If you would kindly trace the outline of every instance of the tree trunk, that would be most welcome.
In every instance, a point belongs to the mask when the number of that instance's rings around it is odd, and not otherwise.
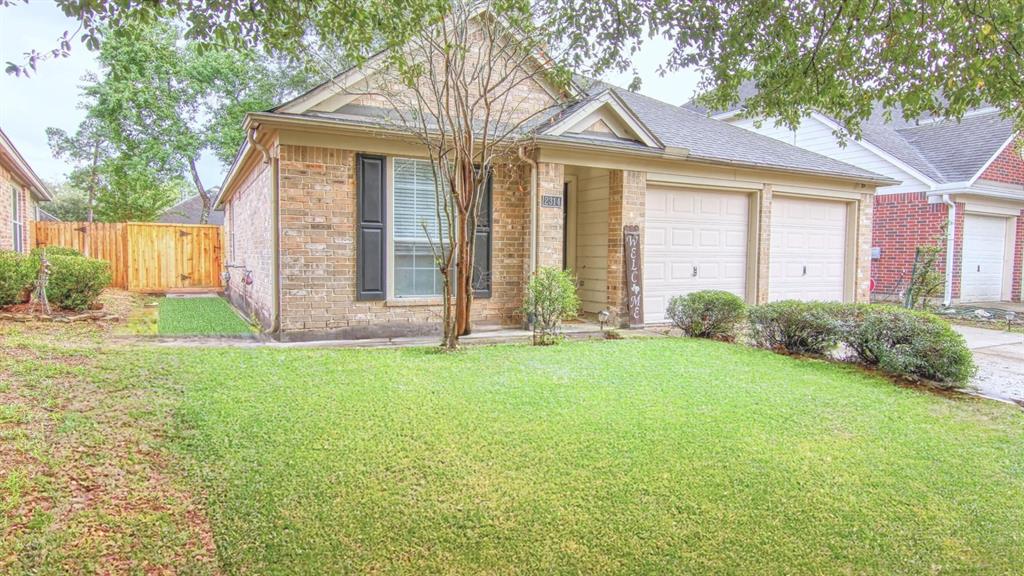
[[[189,158],[189,167],[192,178],[202,202],[202,208],[200,216],[199,224],[204,224],[208,223],[209,216],[211,209],[211,199],[209,194],[203,185],[197,170],[194,158]]]
[[[455,331],[458,336],[468,335],[471,329],[470,321],[472,294],[472,276],[473,266],[471,245],[474,231],[470,229],[471,220],[467,214],[459,213],[459,239],[457,243],[458,256],[456,272],[455,303]]]

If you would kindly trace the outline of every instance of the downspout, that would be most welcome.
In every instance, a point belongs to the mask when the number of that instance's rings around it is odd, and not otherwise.
[[[529,272],[531,276],[536,271],[537,251],[537,228],[538,216],[537,211],[537,165],[536,161],[526,155],[524,151],[524,146],[518,147],[518,157],[529,164],[531,168],[530,177],[530,230],[529,234],[530,240]]]
[[[247,131],[247,139],[251,145],[261,153],[265,164],[270,163],[271,207],[271,237],[272,300],[273,306],[270,331],[271,335],[276,336],[280,329],[280,313],[281,309],[280,286],[280,201],[279,176],[279,159],[276,153],[272,153],[257,140],[256,136],[260,124],[256,124]]]
[[[956,216],[957,218],[956,204],[950,198],[949,194],[942,194],[941,201],[949,207],[948,212],[948,222],[945,269],[946,269],[944,294],[944,299],[943,303],[946,308],[951,305],[953,289],[954,263],[954,256],[956,229]]]

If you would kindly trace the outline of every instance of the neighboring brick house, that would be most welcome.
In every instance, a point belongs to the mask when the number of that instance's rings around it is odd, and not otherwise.
[[[575,271],[586,316],[608,309],[623,324],[627,317],[624,226],[638,226],[642,240],[642,323],[663,323],[669,297],[703,289],[727,289],[752,303],[785,298],[867,301],[873,193],[895,180],[681,109],[677,106],[596,82],[557,90],[540,79],[517,90],[514,105],[546,112],[523,136],[521,153],[496,165],[477,231],[479,237],[473,311],[475,324],[519,325],[524,286],[536,266],[564,267]],[[386,123],[378,100],[359,93],[372,77],[372,61],[268,112],[248,114],[244,126],[248,136],[226,178],[217,205],[225,211],[229,298],[277,338],[286,340],[396,336],[438,331],[440,315],[439,281],[421,224],[436,210],[433,178],[424,147]]]
[[[862,128],[862,138],[840,146],[834,134],[839,125],[823,114],[812,114],[794,131],[768,121],[758,122],[743,116],[741,105],[710,115],[715,118],[893,178],[901,184],[879,188],[874,204],[872,276],[877,299],[900,299],[910,281],[918,246],[943,244],[941,271],[950,268],[943,295],[945,302],[1021,301],[1024,242],[1024,152],[1013,130],[1013,123],[991,108],[970,111],[960,122],[929,117],[918,121],[884,120],[880,109]],[[749,82],[740,89],[741,100],[755,90]],[[702,108],[688,104],[689,109],[705,112]]]
[[[38,203],[52,200],[50,193],[4,132],[0,129],[0,250],[12,250],[25,253],[32,248],[32,222],[41,219]]]

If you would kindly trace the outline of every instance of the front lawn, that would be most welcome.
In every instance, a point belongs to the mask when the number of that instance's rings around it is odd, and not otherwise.
[[[159,317],[157,325],[157,333],[164,336],[226,336],[252,334],[252,329],[223,298],[216,297],[162,298],[159,302]]]
[[[0,329],[0,396],[19,407],[0,414],[0,432],[14,443],[0,443],[0,573],[79,573],[116,565],[116,571],[158,572],[186,566],[191,573],[266,574],[388,573],[393,574],[610,574],[763,573],[818,574],[1024,574],[1024,414],[1014,406],[899,387],[850,367],[797,359],[710,341],[663,339],[584,342],[541,348],[518,346],[478,347],[449,356],[422,349],[380,350],[108,346],[87,337],[79,349],[24,328]]]
[[[1014,407],[902,388],[849,368],[706,341],[665,339],[578,343],[546,348],[487,347],[447,356],[424,350],[194,350],[166,360],[185,386],[177,445],[206,494],[219,557],[227,573],[630,573],[1024,573],[1024,416]]]

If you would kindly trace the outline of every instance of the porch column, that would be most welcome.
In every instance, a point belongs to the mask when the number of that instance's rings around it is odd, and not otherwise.
[[[764,184],[761,191],[757,196],[758,200],[757,239],[757,267],[755,304],[767,303],[769,296],[771,229],[771,218],[773,190],[771,184]]]
[[[871,194],[862,194],[857,205],[857,230],[855,254],[856,264],[854,295],[854,302],[869,303],[871,297],[870,288],[872,260],[871,261],[872,242],[873,202],[875,197]]]
[[[646,172],[621,170],[609,170],[608,241],[607,300],[608,308],[613,314],[613,322],[624,323],[627,317],[626,301],[623,239],[623,227],[627,225],[639,225],[641,236],[641,245],[644,234],[645,202],[647,185],[646,180]]]
[[[561,269],[563,265],[563,230],[564,224],[563,211],[564,166],[561,164],[541,162],[537,165],[538,175],[537,211],[538,209],[537,250],[537,267],[553,267]]]

